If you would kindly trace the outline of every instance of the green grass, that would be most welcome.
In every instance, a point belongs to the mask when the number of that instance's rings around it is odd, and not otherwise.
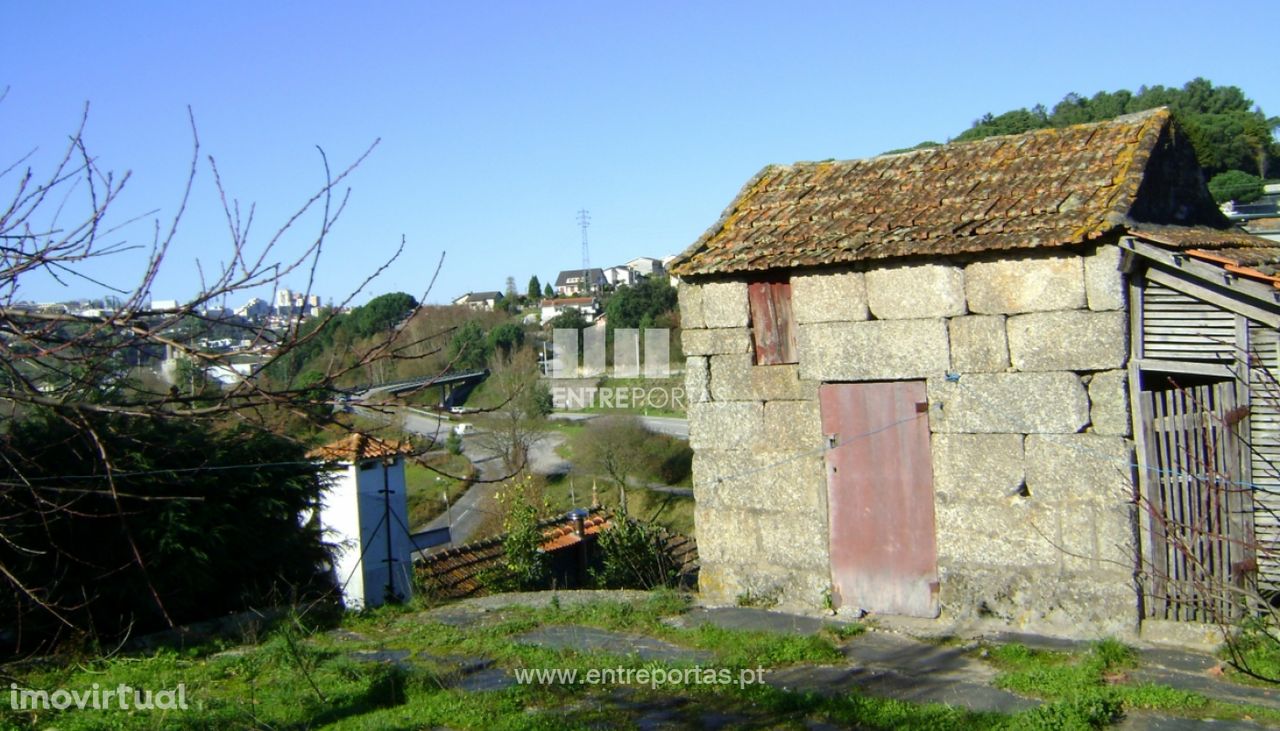
[[[621,379],[605,377],[600,380],[599,385],[600,389],[628,389],[627,396],[621,404],[611,400],[608,406],[603,406],[598,400],[593,406],[571,408],[566,410],[587,413],[616,414],[629,414],[653,416],[686,417],[687,398],[683,396],[685,385],[683,377],[672,377],[663,379],[643,378],[633,378]],[[632,393],[642,393],[637,406],[632,397]],[[629,389],[641,389],[636,392]]]
[[[634,721],[642,706],[667,707],[674,697],[686,697],[691,721],[701,712],[742,713],[771,725],[793,726],[813,718],[874,728],[994,728],[998,719],[946,708],[854,697],[835,699],[789,693],[762,686],[710,685],[684,680],[659,686],[593,687],[582,685],[519,686],[499,691],[468,693],[445,688],[447,666],[424,661],[405,668],[353,659],[353,650],[401,648],[438,657],[456,655],[492,657],[505,669],[521,667],[666,669],[692,668],[688,663],[654,663],[626,653],[561,651],[512,643],[512,637],[540,625],[572,624],[643,633],[713,653],[715,660],[706,667],[738,669],[840,661],[838,650],[825,638],[736,631],[707,627],[680,629],[665,625],[661,619],[688,610],[688,597],[672,592],[655,592],[642,601],[507,609],[491,624],[462,628],[432,622],[411,608],[386,608],[348,616],[342,626],[362,638],[346,639],[327,634],[308,635],[296,625],[287,625],[258,644],[237,647],[233,653],[213,654],[214,646],[181,653],[169,651],[68,664],[24,673],[19,681],[32,688],[114,687],[122,682],[136,688],[172,688],[184,683],[190,710],[173,712],[75,711],[14,715],[9,722],[19,728],[99,729],[290,728],[372,729],[444,726],[463,729],[625,727]]]
[[[311,633],[298,622],[285,622],[261,641],[218,653],[224,645],[212,644],[181,652],[168,651],[29,667],[11,672],[24,687],[86,689],[93,685],[161,689],[186,684],[189,711],[68,711],[0,717],[0,727],[78,729],[222,728],[327,729],[412,729],[437,726],[464,729],[560,729],[632,727],[648,709],[672,713],[672,721],[696,726],[702,713],[714,712],[755,728],[803,728],[814,723],[872,729],[1089,729],[1112,723],[1125,711],[1148,708],[1183,716],[1280,720],[1266,709],[1231,707],[1195,695],[1157,686],[1128,684],[1123,676],[1137,663],[1133,651],[1117,641],[1103,641],[1080,653],[1044,652],[1016,644],[981,648],[985,658],[1001,670],[1000,685],[1047,701],[1042,707],[1012,715],[970,712],[961,708],[874,698],[853,692],[832,696],[784,691],[767,685],[709,684],[687,677],[661,685],[591,686],[583,684],[524,685],[501,690],[469,693],[449,688],[450,656],[488,657],[503,669],[530,668],[665,670],[728,669],[735,679],[739,670],[845,662],[832,639],[857,643],[861,625],[813,636],[731,630],[706,625],[690,628],[672,626],[663,620],[689,610],[688,596],[659,590],[638,601],[554,602],[544,607],[513,606],[492,611],[478,624],[459,628],[434,621],[417,606],[387,607],[345,616],[341,626],[348,634]],[[607,652],[558,650],[512,642],[517,635],[547,625],[575,625],[642,634],[708,653],[713,658],[698,665],[645,661],[623,647]],[[360,661],[353,652],[402,648],[415,654],[408,666]]]
[[[1129,710],[1153,710],[1198,718],[1241,719],[1249,718],[1280,722],[1280,713],[1269,709],[1223,703],[1200,694],[1147,683],[1132,683],[1126,674],[1137,665],[1137,656],[1133,649],[1113,639],[1104,639],[1092,645],[1085,653],[1070,653],[1035,650],[1016,643],[984,649],[986,659],[1003,671],[996,681],[997,686],[1021,694],[1046,700],[1046,704],[1020,720],[1028,728],[1097,728],[1116,719]]]
[[[427,458],[426,462],[430,467],[414,462],[406,463],[406,492],[409,527],[415,529],[445,512],[445,502],[441,495],[446,496],[450,506],[470,487],[475,471],[469,460],[464,456],[445,453]]]
[[[1265,619],[1261,618],[1245,622],[1231,645],[1224,648],[1221,655],[1227,662],[1231,679],[1248,684],[1266,687],[1275,687],[1275,683],[1280,680],[1280,634],[1272,623],[1268,623]]]

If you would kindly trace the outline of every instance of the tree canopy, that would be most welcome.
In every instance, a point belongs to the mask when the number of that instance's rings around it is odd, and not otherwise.
[[[570,307],[566,309],[559,314],[549,320],[545,325],[554,329],[573,329],[580,330],[590,325],[582,313],[578,309]]]
[[[411,315],[418,306],[417,300],[411,295],[401,292],[395,292],[374,297],[366,305],[355,308],[349,313],[348,326],[356,337],[366,337],[383,332]]]
[[[1262,196],[1264,183],[1263,179],[1240,170],[1229,170],[1213,177],[1209,182],[1208,187],[1215,201],[1221,203],[1232,200],[1242,203],[1253,202]]]
[[[378,296],[346,313],[317,317],[302,324],[299,329],[299,343],[288,355],[279,359],[267,372],[273,377],[283,381],[309,370],[326,371],[326,366],[319,361],[333,359],[335,353],[349,355],[358,341],[387,334],[394,326],[410,317],[418,307],[418,300],[402,291]]]
[[[955,139],[961,141],[1104,120],[1161,106],[1168,106],[1189,137],[1202,167],[1210,177],[1228,170],[1241,170],[1262,177],[1275,170],[1280,150],[1274,135],[1280,127],[1280,118],[1270,117],[1236,86],[1217,86],[1204,78],[1196,78],[1180,88],[1160,86],[1142,86],[1135,92],[1123,89],[1112,92],[1099,92],[1090,97],[1070,93],[1050,109],[1042,105],[1012,110],[998,115],[986,114]]]
[[[643,279],[634,286],[620,286],[604,306],[609,328],[648,328],[659,324],[659,319],[677,307],[677,294],[666,278],[652,277]]]
[[[512,353],[523,345],[525,333],[521,325],[511,322],[498,325],[490,331],[487,339],[491,352],[500,354],[505,357],[509,357]]]
[[[492,350],[490,342],[480,324],[473,320],[467,322],[456,331],[449,345],[449,357],[453,371],[470,371],[481,370],[487,367]]]

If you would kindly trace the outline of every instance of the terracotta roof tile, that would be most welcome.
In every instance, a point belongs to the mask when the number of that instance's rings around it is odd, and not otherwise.
[[[428,581],[439,598],[460,598],[484,593],[486,588],[482,580],[484,572],[499,565],[505,555],[502,536],[433,553],[416,566],[419,574]],[[572,520],[562,515],[540,522],[539,527],[543,529],[544,541],[541,547],[545,552],[554,552],[578,543],[583,539],[575,534]],[[584,520],[584,531],[587,536],[595,536],[610,526],[608,517],[597,512]]]
[[[352,463],[365,460],[412,453],[412,446],[408,441],[392,440],[383,440],[360,433],[353,433],[342,439],[309,451],[306,456],[311,459],[316,459],[328,462],[341,462]]]
[[[573,545],[581,541],[583,537],[576,534],[571,521],[544,532],[544,541],[541,547],[545,551],[550,552]],[[584,536],[590,536],[595,535],[608,528],[611,523],[605,515],[596,515],[584,520]]]
[[[749,181],[718,222],[672,263],[668,270],[679,276],[720,274],[914,256],[927,256],[1078,245],[1144,223],[1195,227],[1192,246],[1251,246],[1258,240],[1231,229],[1204,188],[1199,168],[1184,135],[1175,132],[1167,109],[1157,109],[1099,123],[999,137],[861,160],[768,166]]]

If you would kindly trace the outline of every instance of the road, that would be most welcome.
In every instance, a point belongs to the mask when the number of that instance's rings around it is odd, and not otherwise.
[[[414,527],[415,532],[451,526],[451,545],[461,545],[470,540],[487,516],[496,512],[496,495],[501,485],[495,481],[506,477],[506,470],[499,456],[483,446],[474,433],[463,437],[463,454],[476,466],[478,481],[458,499],[446,514],[437,517],[424,526]],[[563,434],[549,432],[542,435],[531,447],[529,457],[531,472],[541,475],[568,473],[571,465],[554,451],[565,439]],[[405,429],[420,434],[435,433],[439,421],[430,416],[415,420],[406,418]]]
[[[414,533],[451,526],[451,546],[462,545],[471,539],[486,518],[496,511],[496,495],[500,487],[498,481],[507,475],[500,457],[480,444],[476,431],[462,437],[463,453],[476,467],[478,480],[451,506],[449,511],[422,526],[413,526]],[[463,423],[464,417],[450,417],[419,410],[402,408],[397,415],[360,406],[354,406],[363,416],[387,421],[397,416],[402,417],[404,430],[442,443],[456,424]],[[567,474],[572,465],[554,451],[565,441],[565,434],[552,431],[543,434],[531,447],[529,456],[531,472],[541,475]],[[686,419],[670,417],[638,416],[643,424],[652,431],[671,435],[681,439],[688,439],[688,423]],[[601,415],[596,413],[557,412],[550,418],[571,421],[587,421]],[[689,488],[664,488],[668,492],[685,495]]]
[[[646,428],[654,432],[665,434],[687,441],[689,434],[688,419],[678,417],[665,417],[636,415]],[[548,418],[576,422],[587,421],[605,415],[601,413],[575,412],[555,412]]]

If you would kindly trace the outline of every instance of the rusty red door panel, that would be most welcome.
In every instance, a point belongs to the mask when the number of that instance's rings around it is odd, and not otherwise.
[[[828,490],[830,555],[834,594],[840,606],[859,607],[868,611],[911,616],[934,617],[938,616],[936,540],[929,426],[925,382],[919,381],[821,385],[820,394],[822,429],[832,447],[826,454]]]

